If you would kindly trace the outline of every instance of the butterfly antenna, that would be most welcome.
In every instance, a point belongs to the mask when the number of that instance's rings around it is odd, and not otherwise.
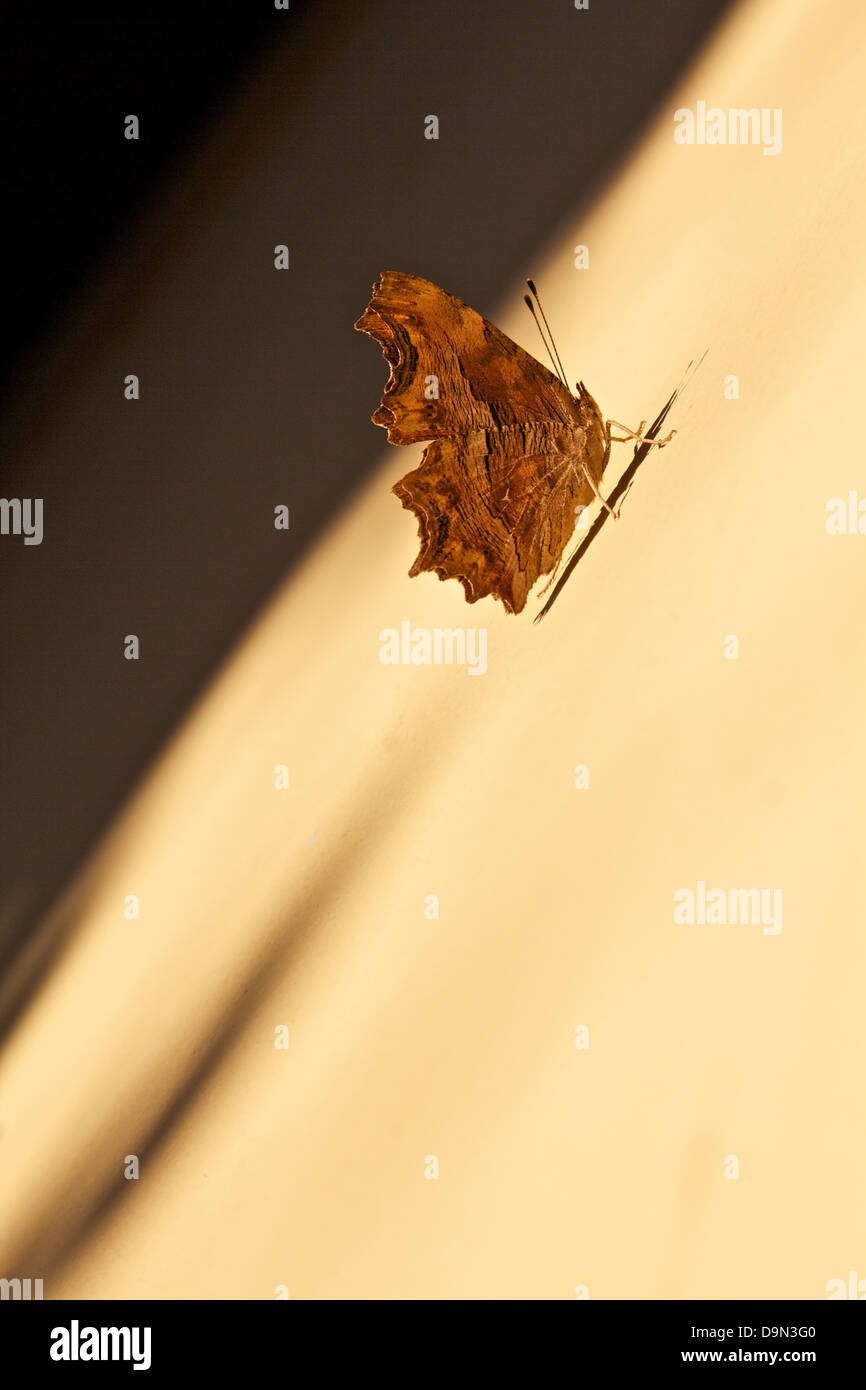
[[[531,313],[537,327],[555,375],[562,381],[561,373],[553,354],[553,353],[536,314],[534,305],[529,295],[527,293],[524,297],[524,302]]]
[[[567,377],[547,319],[540,301],[536,286],[532,279],[527,278],[526,283],[537,305],[547,331],[556,359],[558,366],[558,373],[567,389],[568,389]]]

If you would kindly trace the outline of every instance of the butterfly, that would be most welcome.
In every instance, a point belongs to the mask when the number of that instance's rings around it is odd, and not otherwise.
[[[419,521],[420,551],[409,572],[412,577],[426,570],[461,582],[468,603],[492,595],[511,613],[521,613],[538,578],[556,571],[581,512],[597,497],[609,509],[598,489],[611,453],[611,426],[625,430],[625,438],[662,445],[670,440],[648,440],[642,433],[603,419],[600,408],[581,381],[571,393],[553,340],[548,344],[531,298],[525,296],[556,370],[548,369],[472,308],[432,283],[414,274],[385,270],[375,282],[370,302],[354,327],[380,343],[391,372],[372,422],[387,429],[389,442],[401,446],[429,440],[420,464],[395,483],[392,491]],[[533,283],[527,280],[545,326],[550,331]]]

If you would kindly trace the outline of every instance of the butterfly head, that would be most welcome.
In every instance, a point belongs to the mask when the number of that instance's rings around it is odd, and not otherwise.
[[[578,414],[583,417],[582,423],[590,427],[596,425],[603,431],[603,419],[600,409],[582,381],[578,381],[576,385],[575,396],[578,406]]]

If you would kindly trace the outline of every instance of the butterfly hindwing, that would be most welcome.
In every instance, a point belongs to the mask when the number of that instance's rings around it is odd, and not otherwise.
[[[577,506],[588,504],[593,494],[581,474],[576,473],[563,450],[563,432],[553,427],[536,425],[525,428],[514,427],[498,431],[474,431],[459,438],[440,439],[428,445],[419,467],[405,475],[392,490],[418,518],[421,549],[409,573],[413,576],[425,570],[461,581],[468,602],[490,595],[500,600],[508,612],[520,613],[536,580],[553,568],[574,530]]]

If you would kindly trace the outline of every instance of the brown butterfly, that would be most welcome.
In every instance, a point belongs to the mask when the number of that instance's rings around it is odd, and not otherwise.
[[[391,370],[381,403],[371,420],[387,430],[389,441],[400,446],[430,440],[419,465],[394,485],[393,491],[418,519],[421,550],[408,574],[414,576],[426,570],[461,581],[468,603],[492,594],[511,613],[520,613],[537,578],[556,570],[582,510],[597,496],[610,511],[598,488],[610,456],[613,426],[625,431],[625,439],[664,444],[670,440],[646,440],[642,433],[606,420],[581,381],[572,395],[553,340],[548,344],[531,299],[526,297],[556,371],[552,372],[474,310],[432,283],[412,274],[386,270],[375,283],[369,306],[354,326],[380,343]],[[527,281],[546,328],[551,333],[532,282]]]

